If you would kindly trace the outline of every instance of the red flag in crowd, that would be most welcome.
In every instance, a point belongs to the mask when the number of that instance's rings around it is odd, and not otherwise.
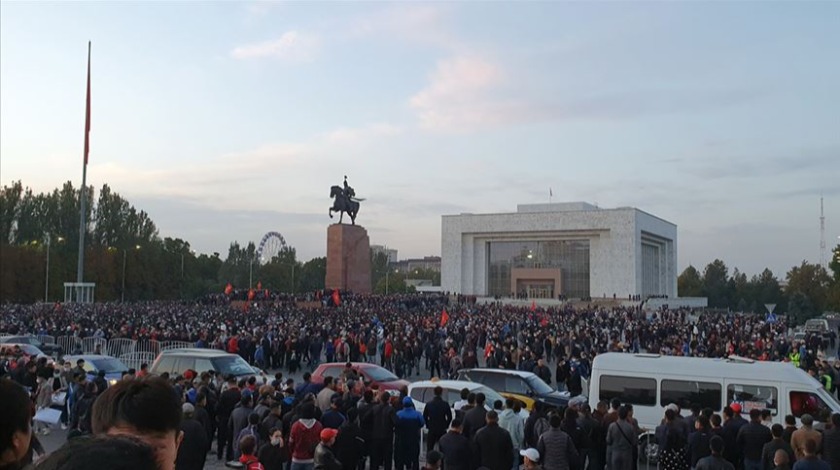
[[[229,295],[232,293],[233,289],[232,285],[229,283],[228,282],[224,290],[225,295]]]
[[[545,327],[548,325],[548,320],[546,316],[547,315],[541,315],[540,326],[544,328]]]
[[[264,290],[264,295],[267,300],[269,297],[269,290],[267,289]]]
[[[339,306],[340,304],[340,295],[338,289],[334,289],[332,295],[332,299],[335,306]]]
[[[535,309],[537,308],[535,300],[532,300],[531,309],[532,312],[537,310]]]
[[[258,281],[257,286],[257,290],[262,290],[262,285],[260,281]]]
[[[444,308],[441,315],[440,326],[442,327],[446,325],[448,323],[449,319],[449,315],[445,308]]]
[[[255,293],[254,289],[249,289],[248,295],[247,297],[249,301],[254,299],[255,295]]]

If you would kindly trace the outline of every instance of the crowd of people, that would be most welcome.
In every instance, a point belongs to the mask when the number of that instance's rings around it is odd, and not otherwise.
[[[594,410],[583,400],[563,409],[535,408],[524,420],[514,399],[488,404],[485,395],[464,390],[460,402],[446,403],[438,386],[421,414],[404,389],[398,393],[366,389],[349,363],[339,378],[328,377],[322,385],[310,382],[308,373],[301,384],[283,380],[280,372],[272,383],[258,386],[254,380],[215,376],[207,371],[196,377],[130,375],[103,389],[74,371],[85,398],[71,408],[72,430],[64,447],[44,458],[32,428],[33,407],[44,408],[21,383],[0,377],[0,469],[20,469],[37,459],[36,469],[137,469],[186,470],[203,468],[215,437],[217,459],[231,461],[248,470],[420,470],[421,444],[425,437],[424,470],[518,470],[522,464],[526,470],[632,470],[638,466],[639,436],[643,431],[633,417],[633,407],[618,400],[598,403]],[[730,404],[719,414],[698,407],[685,416],[677,405],[669,405],[655,433],[660,467],[666,470],[800,470],[840,468],[840,414],[831,415],[829,422],[816,425],[810,415],[802,415],[800,428],[792,416],[786,417],[786,426],[772,423],[770,417],[753,408],[745,420],[738,404]]]
[[[331,296],[315,308],[290,297],[241,305],[224,301],[73,305],[0,305],[0,330],[4,333],[189,342],[238,354],[253,364],[279,372],[270,385],[217,376],[211,371],[187,371],[179,376],[147,377],[145,369],[130,372],[114,386],[97,376],[91,380],[79,364],[46,363],[11,347],[0,352],[0,375],[7,375],[2,393],[10,393],[15,383],[29,402],[26,428],[2,429],[0,469],[8,462],[27,462],[44,453],[34,434],[21,451],[17,432],[29,431],[33,412],[53,407],[61,409],[61,423],[69,428],[73,443],[39,462],[42,468],[68,468],[82,449],[106,461],[109,449],[101,440],[115,440],[113,447],[137,455],[138,466],[150,445],[156,458],[149,468],[202,468],[215,443],[215,458],[253,468],[296,470],[346,470],[419,468],[421,434],[427,432],[425,466],[461,470],[518,468],[521,461],[527,469],[632,469],[637,459],[639,432],[629,405],[601,403],[592,411],[585,404],[560,410],[536,409],[523,421],[515,402],[484,404],[484,397],[466,395],[461,403],[441,405],[439,395],[420,414],[406,395],[368,389],[351,371],[318,384],[282,380],[283,371],[315,368],[319,362],[378,362],[401,376],[428,374],[429,378],[454,376],[459,368],[481,366],[533,371],[549,384],[578,396],[595,355],[610,351],[641,352],[704,357],[744,356],[760,360],[789,361],[815,375],[834,394],[839,371],[823,358],[837,336],[810,335],[800,343],[789,341],[786,320],[768,323],[763,316],[662,309],[653,313],[626,307],[517,307],[433,294],[370,296],[341,295],[340,300]],[[665,468],[727,468],[725,461],[742,469],[789,468],[774,458],[757,465],[758,432],[732,430],[733,425],[753,431],[734,404],[718,416],[701,409],[684,418],[678,409],[669,409],[656,433]],[[836,415],[818,433],[795,439],[783,428],[784,438],[800,449],[786,460],[800,468],[820,456],[837,467]],[[57,391],[66,393],[63,407],[51,401]],[[773,443],[777,429],[766,428]],[[812,431],[803,416],[803,430]]]

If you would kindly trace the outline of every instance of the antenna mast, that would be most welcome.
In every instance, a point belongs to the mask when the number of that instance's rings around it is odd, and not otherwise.
[[[820,265],[827,269],[826,258],[826,252],[825,229],[825,222],[823,202],[823,198],[821,195],[820,204]]]

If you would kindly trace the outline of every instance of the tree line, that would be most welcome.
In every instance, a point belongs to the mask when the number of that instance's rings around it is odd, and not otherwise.
[[[262,288],[275,292],[310,292],[324,287],[326,259],[322,257],[305,262],[298,261],[294,247],[284,247],[278,255],[264,263],[255,262],[256,248],[253,242],[243,246],[236,242],[231,243],[226,258],[222,259],[219,253],[197,254],[186,240],[159,236],[157,227],[145,211],[139,210],[105,184],[97,193],[92,186],[86,190],[85,263],[85,281],[96,282],[95,298],[100,301],[124,300],[128,301],[194,299],[210,293],[221,293],[229,282],[236,288],[248,288],[259,283]],[[64,299],[63,282],[76,280],[80,216],[80,191],[69,181],[51,192],[37,193],[17,181],[0,188],[0,302],[32,302],[44,300],[49,271],[48,301]]]
[[[730,275],[728,268],[724,261],[717,259],[709,263],[701,272],[693,266],[689,266],[678,276],[678,296],[683,297],[707,297],[709,307],[742,312],[766,313],[765,304],[775,304],[775,313],[791,315],[799,323],[828,311],[840,312],[840,244],[832,252],[832,258],[827,271],[823,266],[805,261],[789,270],[781,282],[770,269],[765,269],[760,273],[748,278],[746,274],[735,268]]]

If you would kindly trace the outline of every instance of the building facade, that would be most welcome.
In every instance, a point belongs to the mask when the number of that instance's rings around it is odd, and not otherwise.
[[[381,253],[385,254],[388,260],[388,264],[395,264],[398,260],[398,252],[396,249],[392,249],[382,245],[371,245],[371,250],[374,255]]]
[[[516,213],[446,215],[442,217],[442,247],[441,278],[443,290],[467,295],[490,296],[522,295],[539,298],[617,297],[626,299],[631,295],[677,297],[677,228],[674,224],[635,208],[602,209],[587,203],[586,202],[519,205]]]

